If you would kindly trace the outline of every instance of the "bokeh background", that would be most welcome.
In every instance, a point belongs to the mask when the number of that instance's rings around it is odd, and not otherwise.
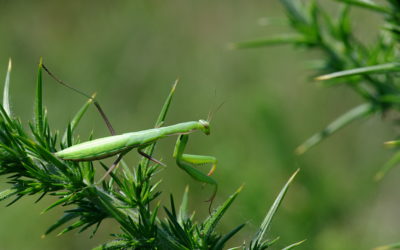
[[[281,236],[278,246],[282,246],[304,239],[308,240],[298,249],[367,249],[375,246],[400,240],[398,183],[400,170],[394,170],[380,183],[372,182],[373,175],[392,153],[382,147],[382,142],[393,138],[398,133],[389,116],[376,117],[352,124],[301,157],[293,155],[294,148],[309,136],[348,109],[362,101],[347,88],[321,88],[310,77],[314,72],[308,68],[306,60],[319,58],[320,54],[296,50],[289,46],[237,51],[227,49],[229,43],[263,37],[287,31],[284,12],[278,1],[243,0],[225,1],[140,0],[136,1],[12,1],[0,0],[0,70],[0,79],[4,79],[8,57],[13,59],[11,94],[14,112],[19,115],[25,124],[32,119],[33,103],[37,63],[42,56],[45,64],[64,80],[88,93],[97,92],[98,98],[118,132],[125,132],[151,128],[174,80],[179,77],[180,81],[168,118],[168,124],[204,118],[223,101],[225,105],[215,114],[212,123],[212,135],[207,137],[199,133],[192,136],[189,151],[193,153],[215,155],[220,162],[214,178],[221,184],[216,203],[220,203],[244,183],[245,187],[223,220],[220,230],[224,232],[243,222],[248,223],[229,246],[240,245],[254,234],[281,187],[298,167],[301,171],[289,191],[273,223],[270,236]],[[0,208],[0,249],[88,249],[108,240],[110,233],[118,233],[119,229],[111,220],[105,221],[94,238],[89,239],[90,233],[78,234],[74,232],[58,237],[53,233],[42,240],[41,235],[63,212],[59,208],[42,215],[40,212],[54,200],[47,199],[35,204],[36,197],[28,197],[7,208],[4,201]],[[158,144],[157,157],[163,159],[169,166],[158,175],[163,179],[161,202],[166,205],[169,193],[173,193],[178,201],[186,185],[190,185],[190,204],[199,220],[207,216],[207,204],[203,202],[211,194],[211,188],[202,186],[176,167],[171,156],[175,138],[167,138]],[[45,101],[53,128],[61,130],[86,99],[57,84],[45,75]],[[374,28],[380,26],[380,20],[370,13],[354,11],[354,24],[360,38],[370,41],[374,39]],[[79,126],[83,139],[93,130],[96,137],[108,135],[107,129],[93,107]],[[127,160],[134,162],[139,157],[131,152]],[[335,3],[328,3],[328,7],[335,11]],[[267,16],[274,18],[268,26]],[[3,178],[0,187],[7,187]]]

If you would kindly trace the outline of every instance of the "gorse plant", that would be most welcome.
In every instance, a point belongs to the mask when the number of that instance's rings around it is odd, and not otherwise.
[[[345,126],[356,120],[376,114],[383,114],[391,110],[398,111],[400,107],[400,82],[399,78],[400,66],[399,48],[400,36],[400,0],[387,0],[377,3],[372,0],[337,0],[331,2],[339,4],[337,9],[326,11],[321,3],[315,0],[304,1],[286,0],[280,0],[286,11],[289,26],[293,29],[293,33],[267,37],[267,38],[233,44],[231,48],[253,48],[276,45],[291,44],[309,50],[317,50],[323,53],[317,64],[314,60],[311,64],[315,66],[318,81],[324,81],[324,86],[335,86],[344,85],[350,88],[365,101],[358,106],[351,109],[328,125],[325,129],[313,135],[296,149],[296,154],[302,154],[326,138]],[[359,7],[380,16],[382,20],[382,24],[376,32],[376,38],[373,43],[366,43],[364,39],[358,39],[351,24],[351,11],[352,7]],[[400,152],[398,152],[375,174],[375,179],[380,180],[392,168],[400,163]],[[400,146],[399,139],[384,143],[391,148]],[[384,249],[400,248],[400,243],[379,247],[378,249]]]
[[[160,218],[158,213],[160,204],[155,201],[162,192],[157,189],[160,181],[156,179],[156,174],[159,169],[159,163],[151,164],[152,156],[157,140],[152,141],[142,148],[144,156],[136,166],[132,167],[121,161],[122,167],[116,171],[109,171],[109,180],[102,178],[97,182],[95,162],[98,158],[81,161],[62,160],[55,153],[80,143],[75,131],[77,126],[91,104],[95,104],[104,118],[105,116],[96,100],[92,97],[86,102],[67,126],[64,135],[51,130],[47,117],[47,112],[43,105],[42,91],[43,87],[42,75],[43,69],[55,78],[40,61],[38,72],[34,114],[34,122],[29,124],[30,131],[25,130],[21,122],[11,111],[9,99],[11,60],[6,77],[3,99],[3,103],[0,107],[0,175],[7,177],[10,187],[0,193],[0,200],[15,198],[7,205],[9,206],[28,195],[38,195],[37,203],[45,196],[53,196],[58,200],[42,211],[46,212],[56,207],[64,208],[64,215],[47,230],[44,235],[60,229],[59,235],[73,230],[84,231],[93,226],[93,235],[104,219],[110,218],[120,225],[121,232],[113,235],[115,239],[96,248],[99,249],[223,249],[227,241],[233,237],[245,224],[240,225],[225,234],[216,233],[216,227],[241,190],[240,188],[202,222],[196,222],[194,216],[189,216],[188,205],[189,195],[186,187],[179,210],[175,207],[174,196],[170,195],[170,208],[164,207],[166,218]],[[268,239],[268,232],[272,219],[284,197],[289,186],[297,173],[297,170],[283,187],[253,239],[247,244],[237,247],[237,249],[266,249],[275,243],[278,239]],[[164,123],[175,89],[175,84],[167,97],[154,126],[159,127]],[[198,180],[199,173],[194,172],[193,168],[185,168],[189,175]],[[100,161],[99,165],[107,171],[115,167],[117,163],[110,167]],[[291,249],[302,243],[298,241],[284,249]],[[118,161],[122,158],[123,154],[119,154]],[[91,141],[92,135],[86,136]],[[112,128],[111,124],[107,122],[108,127]]]
[[[281,0],[281,4],[285,7],[290,26],[294,29],[294,33],[279,35],[253,41],[237,43],[232,46],[236,48],[252,48],[282,44],[290,44],[311,50],[317,50],[323,53],[321,60],[312,63],[315,67],[319,76],[315,80],[324,81],[325,86],[346,85],[364,99],[364,103],[351,109],[331,123],[324,129],[307,140],[296,149],[296,154],[302,154],[326,138],[353,121],[379,113],[400,109],[400,81],[397,74],[400,70],[399,52],[400,30],[400,2],[396,0],[386,0],[386,5],[381,5],[369,0],[340,0],[335,2],[341,2],[337,9],[337,14],[333,16],[332,11],[327,12],[316,0],[304,1]],[[374,44],[368,44],[362,39],[357,38],[351,24],[351,10],[353,6],[364,8],[374,14],[381,15],[383,23],[380,29],[376,31],[376,38]],[[400,162],[400,151],[391,158],[374,177],[378,180],[382,178],[387,171]],[[400,140],[385,143],[389,146],[395,146],[400,145]]]

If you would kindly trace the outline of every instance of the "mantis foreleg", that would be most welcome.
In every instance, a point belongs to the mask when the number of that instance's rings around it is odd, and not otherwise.
[[[214,192],[212,196],[208,201],[210,201],[210,208],[215,197],[217,190],[217,182],[209,176],[215,171],[217,161],[215,157],[209,156],[193,155],[187,154],[183,154],[183,153],[188,141],[188,137],[187,133],[179,136],[177,142],[175,146],[175,150],[173,155],[176,160],[177,165],[186,172],[193,178],[198,181],[216,186]],[[212,164],[211,169],[207,175],[190,165],[195,165]]]
[[[217,160],[215,157],[211,156],[198,155],[186,154],[182,154],[181,156],[181,160],[194,165],[202,165],[211,164],[211,168],[208,173],[207,176],[211,176],[214,172],[216,168]]]

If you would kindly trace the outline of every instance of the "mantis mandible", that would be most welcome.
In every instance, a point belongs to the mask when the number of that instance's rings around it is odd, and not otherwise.
[[[56,156],[64,160],[79,161],[86,161],[99,160],[118,155],[117,159],[108,170],[104,176],[99,180],[101,181],[116,168],[124,155],[135,148],[143,156],[159,164],[164,165],[164,164],[153,158],[141,150],[158,140],[168,136],[179,135],[175,147],[173,155],[178,166],[197,181],[213,185],[215,187],[213,196],[208,200],[212,202],[215,197],[217,190],[217,183],[214,179],[210,177],[216,169],[217,159],[212,156],[197,155],[185,154],[184,151],[186,147],[190,133],[197,131],[202,131],[205,135],[210,135],[210,129],[209,122],[205,120],[193,121],[181,123],[169,126],[159,127],[151,129],[115,135],[115,132],[105,114],[96,100],[94,103],[105,121],[112,135],[112,136],[105,137],[85,142],[71,146],[55,153]],[[70,86],[57,78],[43,65],[43,67],[47,72],[52,77],[61,84],[89,98],[93,98]],[[193,165],[204,165],[205,164],[211,164],[211,168],[207,175],[192,166]]]

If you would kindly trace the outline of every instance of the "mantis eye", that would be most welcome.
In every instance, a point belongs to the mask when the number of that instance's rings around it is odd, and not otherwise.
[[[204,120],[199,120],[199,123],[205,127],[209,127],[209,122],[208,122]]]
[[[209,122],[204,120],[199,120],[199,123],[203,126],[204,130],[203,130],[205,134],[208,134],[206,135],[210,134],[210,131]]]

